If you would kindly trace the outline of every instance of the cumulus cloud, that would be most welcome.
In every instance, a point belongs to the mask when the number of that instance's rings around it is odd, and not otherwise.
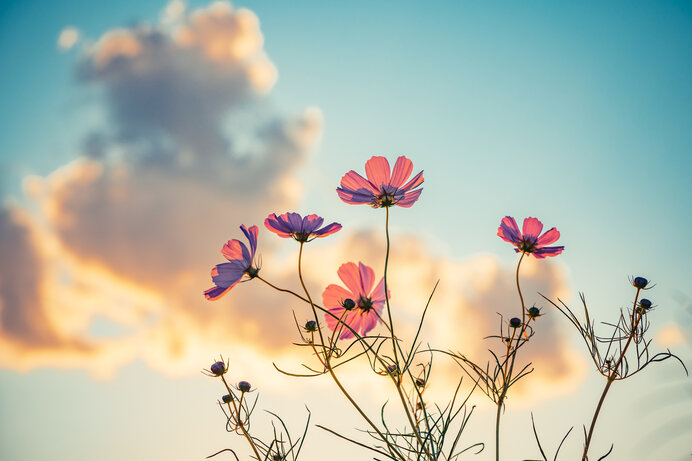
[[[69,26],[62,29],[58,37],[57,45],[60,50],[64,52],[68,51],[74,47],[80,39],[80,31],[76,27]]]
[[[230,352],[235,362],[249,369],[272,359],[294,364],[303,353],[290,345],[297,338],[292,309],[300,322],[310,316],[306,306],[255,281],[238,285],[221,302],[206,302],[200,293],[211,285],[209,269],[223,260],[218,250],[228,238],[240,238],[239,224],[260,224],[267,214],[295,208],[303,195],[296,174],[320,139],[322,115],[316,107],[288,117],[268,108],[265,99],[278,75],[263,49],[263,39],[256,15],[221,2],[187,13],[182,2],[172,1],[162,16],[163,24],[142,24],[108,31],[85,50],[77,65],[78,83],[99,88],[109,124],[88,136],[80,156],[47,176],[25,178],[25,190],[41,211],[32,218],[15,210],[0,214],[3,249],[13,256],[0,262],[1,341],[14,347],[0,359],[0,365],[15,368],[50,366],[83,368],[103,377],[136,358],[165,373],[187,373],[198,370],[217,354]],[[482,337],[496,333],[499,311],[508,318],[517,312],[512,270],[486,254],[462,261],[431,255],[429,248],[414,236],[397,236],[392,253],[391,287],[400,333],[408,340],[436,279],[441,280],[422,336],[434,346],[459,350],[482,361],[485,348]],[[308,286],[318,300],[325,285],[337,282],[336,271],[342,262],[363,260],[382,274],[384,243],[381,233],[342,231],[326,241],[310,243],[304,258]],[[574,377],[575,369],[566,358],[569,353],[550,317],[545,317],[528,355],[547,383]],[[296,246],[261,230],[262,274],[278,285],[299,291],[295,271]],[[552,296],[564,296],[568,288],[564,271],[553,262],[525,263],[525,293],[530,304],[538,290]],[[438,368],[448,378],[460,376],[453,364]]]

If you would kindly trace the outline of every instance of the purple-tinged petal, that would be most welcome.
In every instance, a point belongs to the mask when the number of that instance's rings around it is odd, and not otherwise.
[[[497,235],[501,237],[504,240],[515,245],[519,243],[522,237],[517,225],[513,217],[507,216],[503,218],[500,226],[498,229]]]
[[[398,200],[395,204],[401,207],[408,208],[412,206],[419,198],[423,190],[422,188],[416,190],[405,192],[403,199]]]
[[[364,189],[361,189],[357,191],[353,191],[337,188],[337,192],[339,196],[345,203],[354,204],[368,204],[372,203],[375,197],[375,194],[371,192]]]
[[[365,169],[368,180],[378,189],[383,185],[388,185],[390,180],[390,165],[385,157],[378,156],[374,156],[366,162]]]
[[[290,231],[286,225],[286,224],[279,220],[279,218],[274,214],[267,216],[264,222],[265,227],[270,231],[276,234],[280,237],[284,238],[288,238],[292,236]]]
[[[341,224],[337,223],[332,223],[312,233],[314,236],[322,238],[337,232],[338,231],[342,228]]]
[[[560,236],[560,232],[554,227],[542,234],[536,242],[536,247],[542,247],[546,245],[550,245],[558,240]]]
[[[251,264],[251,257],[249,252],[246,246],[238,240],[234,239],[228,241],[222,248],[221,252],[225,258],[231,261],[243,261],[248,263],[248,265]]]
[[[417,175],[413,177],[410,181],[400,188],[401,189],[406,192],[413,189],[418,186],[424,182],[423,173],[423,171],[420,171]]]
[[[562,253],[564,246],[556,246],[552,247],[543,247],[536,250],[532,253],[537,259],[542,259],[549,256],[556,256]]]
[[[302,232],[303,220],[299,213],[292,212],[288,212],[281,215],[281,217],[286,224],[289,229],[290,229],[291,233],[298,233]]]
[[[529,239],[535,242],[538,238],[542,230],[543,225],[539,219],[531,217],[529,217],[524,219],[522,231],[524,239]]]
[[[228,263],[223,263],[215,266],[211,271],[212,280],[216,285],[226,287],[235,285],[241,280],[245,272],[245,268],[238,264]]]
[[[310,214],[312,215],[308,215],[302,219],[301,232],[308,233],[306,234],[311,234],[323,224],[323,218],[315,214]]]
[[[361,290],[359,294],[366,297],[369,297],[374,283],[375,277],[374,270],[360,262],[358,268],[359,269],[360,289]]]
[[[241,225],[240,228],[243,232],[247,238],[250,244],[250,257],[253,258],[256,252],[257,247],[258,235],[258,228],[255,224],[248,229],[245,225]]]
[[[369,295],[374,306],[376,309],[379,305],[378,312],[381,312],[384,304],[386,302],[384,286],[384,278],[381,278],[379,282]],[[389,293],[389,297],[391,300],[391,293]]]
[[[360,295],[361,287],[358,267],[354,262],[349,262],[340,266],[337,272],[338,276],[350,291],[355,295]],[[357,302],[357,298],[353,300]]]
[[[389,184],[390,185],[399,189],[403,183],[408,179],[412,172],[413,166],[413,162],[404,156],[399,156],[396,161]]]
[[[378,316],[373,313],[368,313],[363,315],[361,321],[360,326],[360,330],[362,335],[366,335],[369,331],[373,330],[379,321]]]
[[[204,291],[204,295],[207,300],[214,301],[219,299],[229,291],[233,286],[225,287],[220,287],[216,286],[211,288]]]
[[[355,191],[362,189],[368,190],[373,193],[378,193],[378,188],[376,187],[366,179],[359,174],[353,170],[351,170],[342,177],[340,185],[344,189]]]

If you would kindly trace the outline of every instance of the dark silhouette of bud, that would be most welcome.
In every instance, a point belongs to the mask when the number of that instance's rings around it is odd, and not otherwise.
[[[387,366],[387,371],[389,374],[396,375],[398,374],[398,366],[394,364],[392,364]]]
[[[522,324],[521,319],[515,317],[510,319],[509,324],[512,328],[519,328],[521,325]]]
[[[306,322],[305,327],[304,327],[307,332],[313,332],[317,331],[317,324],[314,320],[310,320]]]
[[[228,394],[222,396],[222,401],[225,403],[230,403],[233,399],[232,395]]]
[[[211,372],[216,376],[221,376],[227,372],[227,369],[225,363],[221,361],[220,361],[213,363],[210,368]]]
[[[633,286],[639,289],[643,289],[644,288],[648,285],[648,281],[646,278],[642,277],[635,277],[633,281]]]
[[[425,387],[426,382],[425,381],[424,379],[419,377],[418,379],[417,377],[415,383],[417,387]]]
[[[652,306],[652,302],[648,299],[644,298],[640,300],[640,306],[646,310],[650,309]]]
[[[349,311],[355,308],[356,304],[353,299],[347,298],[342,303],[343,308]]]
[[[250,391],[251,387],[250,383],[246,381],[240,381],[238,384],[238,388],[241,392],[245,393]]]
[[[534,306],[528,309],[528,316],[532,319],[534,319],[540,316],[541,316],[540,311],[540,309]]]

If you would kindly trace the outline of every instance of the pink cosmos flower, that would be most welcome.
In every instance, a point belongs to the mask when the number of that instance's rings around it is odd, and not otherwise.
[[[250,244],[249,251],[245,244],[236,239],[230,240],[222,247],[221,252],[229,262],[216,265],[211,272],[212,280],[216,286],[205,291],[204,295],[207,300],[218,300],[237,284],[238,284],[246,273],[251,278],[255,277],[259,269],[253,266],[253,261],[257,246],[258,228],[255,224],[248,229],[245,225],[241,225],[240,228],[248,239]]]
[[[513,217],[506,216],[502,221],[497,234],[504,240],[515,245],[515,252],[520,252],[532,254],[537,258],[541,259],[550,256],[558,256],[563,250],[565,246],[547,246],[557,241],[561,235],[554,227],[540,235],[544,225],[537,218],[529,217],[524,219],[523,224],[522,232],[520,232]]]
[[[373,156],[365,165],[367,180],[352,169],[342,177],[340,187],[336,189],[339,196],[344,202],[351,204],[368,204],[374,208],[385,207],[396,205],[407,208],[412,206],[418,199],[423,189],[415,189],[423,183],[423,171],[420,172],[409,181],[404,184],[411,174],[413,169],[412,161],[404,156],[398,157],[393,170],[390,175],[390,165],[385,157]]]
[[[343,227],[340,224],[335,222],[319,229],[324,219],[315,214],[309,215],[303,218],[297,213],[292,213],[288,212],[278,216],[274,213],[269,215],[264,222],[266,228],[283,238],[287,238],[291,237],[300,242],[307,242],[319,237],[322,238],[332,234],[338,231]]]
[[[324,307],[337,317],[337,319],[325,313],[325,319],[329,328],[333,330],[339,327],[338,319],[343,315],[345,310],[349,311],[344,315],[343,322],[362,335],[366,334],[376,326],[385,303],[384,279],[382,278],[374,289],[375,275],[373,269],[361,263],[347,262],[338,269],[338,275],[346,288],[333,284],[328,285],[322,295]],[[345,339],[355,337],[351,331],[343,327],[340,338]]]

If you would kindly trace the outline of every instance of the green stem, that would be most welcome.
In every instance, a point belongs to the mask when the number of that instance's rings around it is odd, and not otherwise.
[[[612,384],[617,378],[617,371],[624,359],[627,350],[635,334],[640,320],[641,320],[642,314],[637,312],[637,303],[641,288],[638,288],[635,297],[633,308],[633,317],[631,325],[631,331],[628,339],[617,361],[608,376],[606,385],[602,393],[592,419],[588,434],[586,438],[582,457],[582,461],[588,461],[588,452],[595,427],[596,422],[603,404],[606,396]]]
[[[520,300],[522,312],[522,329],[518,336],[514,350],[508,353],[511,354],[509,370],[503,381],[502,391],[497,403],[495,444],[496,448],[496,461],[499,461],[500,457],[500,425],[502,406],[510,384],[518,347],[526,327],[525,324],[525,305],[519,282],[519,270],[525,254],[523,251],[516,269],[516,284]]]

